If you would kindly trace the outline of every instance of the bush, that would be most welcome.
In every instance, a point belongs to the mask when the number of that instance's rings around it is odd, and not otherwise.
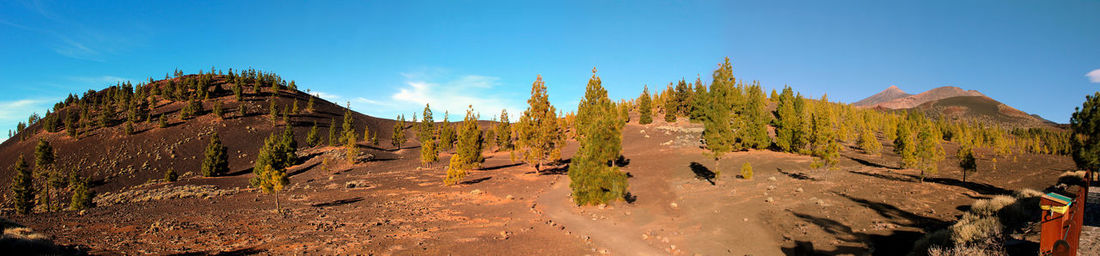
[[[750,163],[746,162],[741,168],[740,173],[743,179],[750,180],[751,180],[753,176],[753,172],[752,167]]]
[[[94,207],[93,198],[94,200],[95,195],[94,191],[90,191],[88,188],[88,180],[84,178],[75,178],[76,182],[70,184],[73,195],[71,200],[70,207],[75,210],[81,210]]]
[[[168,168],[168,169],[165,173],[164,180],[170,182],[176,182],[178,179],[178,174],[174,169],[170,168]]]

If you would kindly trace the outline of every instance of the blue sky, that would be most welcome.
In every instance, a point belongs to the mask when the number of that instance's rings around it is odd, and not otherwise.
[[[552,103],[565,110],[574,108],[595,65],[612,98],[636,97],[644,84],[659,88],[674,80],[702,75],[704,82],[723,57],[730,56],[738,79],[759,80],[767,89],[788,85],[815,98],[826,91],[832,99],[851,103],[895,84],[911,94],[946,85],[978,90],[1009,105],[1060,122],[1067,122],[1074,106],[1079,106],[1085,95],[1100,90],[1100,52],[1100,1],[685,1],[438,1],[361,1],[312,3],[273,1],[73,1],[0,1],[0,127],[12,129],[33,112],[41,113],[68,94],[102,88],[119,80],[159,79],[176,68],[192,73],[201,70],[251,67],[277,73],[336,102],[351,102],[353,110],[382,117],[417,112],[429,101],[437,112],[461,113],[470,103],[486,118],[506,107],[513,115],[523,109],[533,80],[540,73],[548,85]]]

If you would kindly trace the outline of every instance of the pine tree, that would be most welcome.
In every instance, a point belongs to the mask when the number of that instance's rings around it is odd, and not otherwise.
[[[276,169],[269,165],[264,165],[256,178],[253,179],[253,186],[256,187],[261,188],[262,192],[266,194],[273,194],[275,200],[276,210],[277,213],[281,213],[281,209],[278,200],[278,192],[282,190],[289,182],[286,171],[285,169]]]
[[[860,131],[860,135],[858,143],[860,148],[867,154],[872,155],[877,155],[880,150],[882,146],[881,144],[875,135],[873,130],[869,124],[866,124],[861,127]]]
[[[740,172],[740,174],[743,179],[750,180],[753,178],[753,170],[751,165],[749,162],[745,162],[742,166]]]
[[[623,124],[628,123],[629,123],[630,119],[629,114],[630,108],[630,104],[624,100],[618,104],[619,118]]]
[[[88,189],[89,183],[86,178],[74,177],[72,182],[69,184],[72,195],[70,203],[70,208],[74,210],[81,210],[94,207],[94,202],[95,192]]]
[[[483,145],[483,138],[480,130],[477,124],[478,117],[473,112],[472,105],[467,111],[466,116],[460,128],[457,143],[455,155],[451,157],[444,181],[444,185],[453,185],[457,184],[463,180],[469,170],[478,169],[484,159],[481,154]]]
[[[421,156],[421,163],[424,165],[429,165],[437,160],[438,156],[438,152],[436,148],[436,140],[433,114],[430,107],[427,103],[423,111],[423,120],[418,127],[417,134],[417,138],[421,146],[420,150]]]
[[[52,211],[52,195],[49,182],[54,179],[54,175],[56,175],[50,168],[53,164],[55,159],[54,150],[48,141],[41,139],[40,138],[35,148],[35,168],[38,174],[42,177],[43,183],[45,204],[48,211]]]
[[[1075,163],[1078,168],[1095,172],[1100,171],[1100,92],[1097,92],[1092,95],[1087,95],[1081,107],[1076,107],[1070,119],[1070,125],[1072,133],[1070,141],[1071,154]]]
[[[301,111],[299,107],[299,100],[295,99],[293,102],[291,113],[295,114],[296,115],[301,113]]]
[[[622,199],[626,196],[628,187],[626,174],[620,171],[618,166],[614,164],[617,159],[621,157],[621,132],[623,125],[614,105],[607,96],[607,91],[603,88],[601,79],[597,75],[594,67],[592,77],[588,83],[584,97],[579,104],[575,124],[579,147],[577,153],[570,164],[568,172],[571,182],[573,200],[577,205],[600,204]]]
[[[496,142],[499,151],[511,150],[514,148],[514,144],[512,140],[512,129],[508,114],[506,110],[502,109],[500,117],[500,124],[496,128],[495,136],[496,136],[495,142]]]
[[[444,119],[439,129],[439,140],[438,145],[439,151],[447,151],[452,149],[456,137],[456,133],[453,125],[449,121],[449,112],[445,112]]]
[[[13,166],[11,172],[15,175],[11,184],[11,198],[15,206],[16,212],[20,214],[28,214],[32,212],[35,204],[34,200],[36,192],[34,184],[34,177],[32,169],[30,169],[22,154],[21,154]]]
[[[355,138],[354,129],[354,122],[351,110],[350,109],[350,102],[348,102],[344,113],[341,134],[345,137],[341,140],[345,141],[349,139],[347,137]]]
[[[215,102],[212,108],[212,111],[216,118],[217,117],[219,119],[224,119],[224,115],[221,102]]]
[[[336,130],[335,122],[334,117],[330,119],[328,136],[329,138],[329,146],[336,146],[338,142],[338,140]]]
[[[690,110],[690,115],[689,119],[693,121],[702,121],[706,113],[707,107],[708,102],[709,98],[706,86],[702,84],[701,79],[697,77],[695,84],[695,90],[693,94],[692,99]]]
[[[204,153],[204,159],[201,168],[201,172],[204,177],[211,177],[223,175],[229,172],[228,161],[228,157],[227,148],[222,143],[217,133],[214,133],[211,137],[210,141]]]
[[[827,95],[823,95],[815,108],[812,121],[812,155],[817,158],[811,165],[811,168],[824,168],[827,170],[833,168],[838,162],[840,145],[838,144],[839,139],[836,130],[836,116],[834,110],[827,104],[831,104],[828,100]]]
[[[732,151],[734,142],[733,131],[731,125],[731,114],[732,104],[729,96],[732,90],[736,90],[733,86],[736,80],[732,75],[732,67],[727,56],[721,66],[713,72],[713,80],[711,84],[711,90],[708,94],[710,99],[703,119],[704,129],[703,136],[705,144],[715,162],[714,175],[715,180],[720,177],[721,171],[719,165],[719,161],[722,155]]]
[[[664,101],[664,120],[669,123],[673,123],[676,122],[680,104],[675,90],[670,83],[666,90]]]
[[[166,172],[165,173],[164,180],[168,182],[176,182],[178,179],[178,173],[172,168],[168,168]]]
[[[916,146],[916,139],[913,130],[913,122],[916,122],[908,118],[904,118],[899,120],[896,132],[896,136],[894,142],[895,147],[894,150],[901,158],[901,168],[912,168],[917,167],[918,162]]]
[[[917,167],[921,170],[920,181],[923,182],[926,173],[935,175],[938,171],[937,163],[944,158],[944,151],[940,145],[942,135],[928,120],[920,120],[918,125],[919,129],[917,135],[916,153],[919,160]]]
[[[130,135],[134,134],[135,130],[134,132],[133,122],[128,120],[125,124],[124,127],[124,133],[128,135]]]
[[[166,118],[164,114],[161,114],[158,121],[158,127],[161,128],[166,128],[168,124]]]
[[[393,128],[393,132],[391,138],[391,145],[395,147],[398,150],[400,150],[405,142],[406,142],[407,138],[405,134],[405,120],[403,115],[397,116],[397,118]]]
[[[759,84],[755,82],[747,88],[748,93],[747,97],[747,101],[742,111],[745,120],[744,125],[741,129],[743,147],[749,148],[762,149],[770,146],[771,142],[767,132],[767,126],[771,119],[771,114],[766,110],[767,100]]]
[[[547,87],[539,74],[532,85],[531,96],[528,100],[528,107],[520,118],[517,129],[517,147],[524,162],[533,165],[538,173],[542,165],[560,158],[560,147],[564,146],[564,138],[562,134],[564,131],[558,123],[558,117],[555,109],[548,100]]]
[[[307,104],[305,110],[305,111],[309,113],[313,113],[315,111],[314,106],[314,101],[315,97],[314,96],[310,96],[307,102]]]
[[[346,142],[345,146],[346,154],[346,158],[350,164],[355,164],[359,155],[359,151],[357,143],[357,137],[354,130],[348,130],[344,137]]]
[[[776,130],[776,144],[783,152],[796,152],[798,149],[798,137],[801,133],[802,121],[802,115],[796,108],[796,100],[793,90],[789,87],[785,86],[781,94],[778,95],[776,111],[778,118]]]
[[[966,183],[967,172],[975,172],[977,168],[976,164],[976,160],[974,155],[973,148],[969,146],[963,146],[959,148],[960,161],[959,165],[962,170],[963,177],[962,178],[963,183]]]
[[[677,105],[676,110],[677,116],[690,116],[691,107],[692,99],[692,88],[683,78],[677,83],[676,90],[676,99]]]
[[[316,121],[314,121],[313,125],[308,133],[307,132],[306,144],[312,147],[319,145],[320,141],[320,139],[318,133],[318,127]]]
[[[365,143],[371,143],[369,144],[377,145],[377,143],[374,139],[374,135],[370,132],[370,128],[368,124],[364,126],[363,138]]]
[[[648,90],[648,86],[644,86],[643,91],[638,100],[639,102],[639,124],[645,125],[652,123],[652,100],[650,94]]]

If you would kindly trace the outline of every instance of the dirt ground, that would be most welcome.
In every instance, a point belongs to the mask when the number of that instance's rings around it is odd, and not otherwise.
[[[345,164],[322,165],[322,161],[340,148],[324,147],[301,151],[307,161],[290,169],[292,185],[278,195],[283,214],[274,213],[274,196],[247,187],[251,173],[241,171],[227,177],[205,178],[187,175],[177,183],[150,183],[126,187],[103,196],[129,191],[153,191],[157,188],[199,186],[208,193],[189,196],[149,195],[147,201],[106,205],[80,212],[44,213],[11,219],[53,237],[56,243],[83,247],[93,254],[356,255],[791,255],[811,249],[818,254],[900,255],[909,251],[910,244],[924,232],[943,227],[962,214],[973,200],[1024,188],[1042,189],[1054,183],[1061,172],[1074,168],[1069,157],[1025,154],[1012,159],[1000,159],[1000,168],[993,170],[987,152],[980,152],[979,170],[963,182],[952,145],[946,145],[947,159],[938,164],[941,171],[920,182],[918,171],[897,169],[898,158],[887,144],[882,155],[870,156],[846,147],[836,170],[810,170],[811,157],[768,151],[735,152],[726,155],[717,163],[698,147],[699,125],[685,122],[669,124],[660,121],[649,125],[627,124],[623,148],[633,201],[601,206],[575,207],[569,200],[568,177],[563,169],[535,174],[533,167],[512,163],[507,152],[489,153],[482,170],[473,171],[463,184],[448,187],[441,184],[448,155],[429,169],[420,167],[418,147],[395,150],[372,148],[378,159],[352,166]],[[744,162],[752,164],[755,178],[746,181],[735,177]],[[563,154],[570,156],[577,145],[571,142]],[[234,165],[247,166],[246,160],[231,160]],[[705,179],[716,172],[721,172],[716,179]]]

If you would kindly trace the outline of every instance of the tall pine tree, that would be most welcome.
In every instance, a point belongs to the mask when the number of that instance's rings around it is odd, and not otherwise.
[[[474,112],[471,105],[467,111],[466,116],[459,129],[459,134],[456,149],[456,153],[451,157],[444,181],[444,185],[453,185],[457,184],[463,180],[467,174],[469,170],[479,169],[484,159],[481,154],[483,147],[483,137],[477,123],[478,116]]]
[[[518,137],[517,145],[525,162],[534,166],[538,173],[542,165],[560,158],[560,149],[564,144],[563,129],[561,128],[555,108],[551,105],[548,99],[547,88],[539,74],[532,86],[531,98],[527,101],[529,105],[521,117],[519,124],[517,137]]]
[[[607,92],[602,86],[601,80],[597,75],[594,67],[592,77],[589,81],[586,90],[585,96],[579,104],[576,120],[577,134],[579,148],[569,168],[570,186],[572,190],[573,201],[578,205],[593,204],[599,204],[622,199],[626,196],[628,187],[627,176],[614,164],[621,155],[621,132],[623,124],[614,105],[607,96]]]
[[[722,155],[732,151],[734,146],[734,141],[733,131],[731,125],[731,114],[732,104],[729,96],[732,90],[737,90],[732,86],[736,81],[732,74],[732,68],[727,57],[717,70],[713,72],[713,80],[711,84],[711,90],[708,94],[710,99],[708,106],[703,119],[704,129],[703,136],[705,144],[715,162],[714,175],[716,180],[721,175],[720,160]]]
[[[643,91],[638,100],[639,102],[639,124],[645,125],[652,123],[652,99],[648,90],[648,86],[644,86]]]

